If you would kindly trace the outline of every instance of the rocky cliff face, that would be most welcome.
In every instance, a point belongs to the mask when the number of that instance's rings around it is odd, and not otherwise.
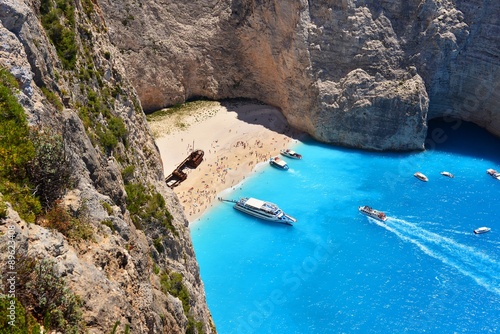
[[[100,0],[113,42],[122,52],[128,74],[146,111],[152,110],[200,96],[216,99],[232,97],[250,97],[280,107],[290,123],[322,141],[357,147],[380,150],[386,149],[407,150],[424,148],[427,120],[437,117],[455,117],[477,123],[496,135],[500,135],[498,87],[499,55],[499,22],[500,5],[496,1],[400,0],[371,1],[367,0],[299,0],[271,1],[240,0],[236,1],[157,2],[138,5],[132,0],[117,2]]]
[[[41,215],[35,224],[27,224],[13,208],[16,203],[7,203],[8,210],[0,216],[1,245],[7,245],[10,229],[15,229],[16,256],[27,253],[30,258],[55,263],[56,273],[81,300],[83,327],[89,333],[117,332],[146,333],[214,333],[215,329],[205,301],[205,296],[185,217],[175,194],[165,186],[161,159],[134,90],[126,78],[119,51],[110,42],[105,20],[99,7],[90,1],[42,1],[0,0],[0,67],[13,74],[21,87],[16,96],[26,113],[30,126],[49,134],[59,134],[63,136],[72,176],[64,197],[58,203],[49,203],[47,210],[61,205],[64,209],[56,219]],[[71,217],[69,230],[78,222],[91,228],[91,236],[83,238],[58,232],[65,217]],[[6,263],[7,251],[2,250],[2,263]],[[38,303],[32,310],[35,316],[41,307]],[[23,288],[18,277],[18,294]]]

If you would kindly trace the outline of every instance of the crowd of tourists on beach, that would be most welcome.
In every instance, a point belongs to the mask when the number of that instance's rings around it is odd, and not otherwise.
[[[189,173],[202,173],[201,177],[197,178],[198,182],[195,188],[192,186],[188,189],[179,189],[178,195],[186,213],[189,216],[197,216],[206,210],[211,204],[217,196],[217,193],[225,189],[236,186],[240,181],[235,175],[237,171],[242,165],[246,165],[251,171],[257,164],[268,161],[270,157],[270,152],[263,150],[265,145],[263,141],[256,138],[253,142],[238,140],[232,147],[231,152],[220,152],[215,162],[200,165],[196,170],[189,171]],[[218,146],[218,141],[213,141],[207,154],[218,154],[220,150]],[[272,138],[271,146],[276,150],[277,140]],[[189,144],[188,146],[188,153],[193,149]]]

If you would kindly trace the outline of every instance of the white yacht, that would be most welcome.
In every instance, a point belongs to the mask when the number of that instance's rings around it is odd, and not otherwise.
[[[276,204],[264,201],[259,199],[253,198],[242,198],[235,202],[234,208],[240,211],[255,217],[270,221],[282,223],[292,225],[298,220],[284,213]]]
[[[427,182],[428,180],[428,179],[424,174],[420,172],[417,172],[413,175],[417,178],[422,181]]]
[[[498,180],[500,180],[500,173],[493,169],[489,169],[486,171],[487,173],[488,174],[494,178]]]
[[[474,230],[475,235],[476,234],[481,234],[489,232],[492,229],[488,227],[481,227]]]
[[[277,156],[275,157],[270,158],[269,163],[273,166],[280,169],[287,170],[289,169],[289,167],[286,162]]]
[[[385,221],[387,220],[387,217],[384,212],[379,211],[372,208],[368,206],[361,206],[357,208],[360,212],[368,216],[378,220]]]
[[[284,149],[280,150],[280,152],[283,156],[286,156],[293,159],[302,159],[302,155],[292,150],[288,149]]]
[[[440,173],[442,175],[450,178],[454,178],[454,175],[452,173],[445,171],[444,171]]]

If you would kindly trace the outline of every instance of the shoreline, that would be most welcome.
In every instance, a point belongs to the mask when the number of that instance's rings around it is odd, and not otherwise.
[[[263,167],[270,157],[278,155],[280,150],[295,145],[307,135],[290,127],[278,108],[253,102],[215,102],[204,101],[184,110],[179,110],[174,113],[162,113],[157,117],[147,117],[162,158],[165,176],[169,175],[193,150],[200,149],[204,151],[204,161],[195,169],[184,169],[188,176],[186,180],[173,189],[183,206],[187,219],[191,223],[201,216],[206,210],[212,207],[221,193],[233,189],[259,168]]]

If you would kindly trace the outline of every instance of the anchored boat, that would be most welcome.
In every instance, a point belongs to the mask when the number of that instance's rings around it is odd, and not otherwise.
[[[294,159],[302,159],[302,155],[292,150],[288,149],[283,149],[279,152],[284,156]]]
[[[413,175],[417,178],[422,181],[427,182],[428,180],[428,179],[424,174],[420,172],[417,172]]]
[[[237,201],[231,200],[226,200],[219,198],[219,200],[229,202],[235,203],[234,208],[249,215],[262,219],[266,220],[285,224],[289,225],[293,225],[297,220],[293,217],[284,213],[276,204],[258,199],[249,197],[244,197]]]
[[[289,168],[289,167],[286,162],[277,156],[275,157],[270,158],[269,162],[272,166],[277,168],[279,169],[288,170]]]
[[[485,172],[487,172],[487,174],[498,180],[500,180],[500,173],[493,169],[489,169]]]
[[[442,175],[450,178],[454,178],[454,175],[451,173],[447,171],[444,171],[440,173]]]
[[[474,230],[475,235],[476,234],[481,234],[489,232],[492,229],[488,227],[481,227]]]

